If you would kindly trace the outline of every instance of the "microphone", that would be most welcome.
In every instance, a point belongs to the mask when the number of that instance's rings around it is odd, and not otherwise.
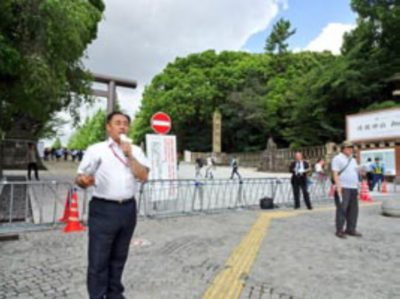
[[[132,142],[133,142],[131,138],[129,138],[124,134],[120,134],[120,139],[122,142],[126,142],[132,144]]]

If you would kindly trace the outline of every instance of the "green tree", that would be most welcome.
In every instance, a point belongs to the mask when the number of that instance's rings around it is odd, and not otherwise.
[[[60,0],[1,0],[0,5],[0,130],[6,132],[23,118],[31,123],[30,129],[32,136],[37,136],[56,111],[68,106],[74,118],[78,118],[77,109],[83,100],[88,100],[88,96],[91,79],[91,75],[85,70],[80,60],[88,44],[96,38],[97,25],[101,18],[104,7],[103,1],[97,0],[86,1],[76,0],[64,1]]]
[[[226,115],[223,105],[234,91],[241,92],[249,77],[254,76],[262,78],[267,59],[264,55],[257,55],[241,52],[223,52],[217,54],[212,50],[197,54],[192,54],[185,58],[178,58],[167,66],[164,71],[153,79],[150,85],[145,88],[140,112],[136,115],[131,132],[134,140],[139,143],[144,139],[144,135],[151,132],[150,123],[151,115],[158,111],[163,111],[169,114],[173,120],[171,133],[178,135],[178,150],[186,149],[207,151],[211,150],[212,115],[216,109],[220,109],[223,119],[223,123],[227,123],[235,116]],[[225,137],[234,133],[230,131],[223,132]],[[230,149],[230,142],[222,146]]]
[[[56,112],[65,107],[70,107],[70,112],[76,121],[79,117],[77,110],[82,101],[89,100],[91,76],[84,68],[80,60],[88,44],[96,38],[98,23],[101,19],[105,7],[102,0],[90,0],[86,1],[78,0],[1,0],[0,6],[0,153],[2,157],[2,141],[7,132],[12,128],[20,128],[22,123],[30,123],[25,128],[33,138],[38,137],[41,133],[49,131],[49,123]],[[2,175],[2,159],[0,159],[0,178]]]
[[[92,117],[86,119],[83,125],[75,130],[75,131],[68,141],[68,148],[73,149],[84,150],[90,145],[104,140],[106,136],[105,124],[106,122],[106,114],[104,110],[99,109]]]
[[[266,41],[265,50],[268,53],[275,53],[282,54],[288,52],[288,45],[287,41],[296,31],[296,29],[290,29],[291,25],[290,21],[281,18],[273,27],[272,31]]]
[[[361,100],[363,105],[370,105],[377,101],[386,101],[389,95],[386,88],[387,84],[385,80],[400,70],[400,58],[398,54],[400,50],[400,36],[398,33],[400,29],[400,1],[380,1],[352,0],[351,5],[352,9],[358,14],[357,23],[357,27],[352,31],[345,35],[342,52],[347,61],[347,69],[343,76],[345,80],[352,75],[358,82],[358,86],[356,87],[357,97]],[[346,87],[353,82],[345,82],[344,87]]]
[[[178,136],[178,148],[199,151],[211,151],[212,112],[217,108],[222,114],[223,151],[249,151],[263,148],[268,137],[273,136],[278,145],[295,147],[320,144],[330,141],[340,142],[344,139],[345,115],[367,110],[397,105],[392,99],[387,79],[400,70],[400,1],[380,1],[352,0],[351,5],[358,16],[356,28],[345,36],[341,55],[333,55],[329,52],[317,53],[310,52],[290,53],[286,41],[296,31],[290,29],[290,21],[281,20],[275,25],[273,31],[267,41],[265,54],[255,54],[236,52],[224,52],[217,54],[212,50],[178,59],[168,65],[163,72],[157,75],[145,90],[141,109],[134,122],[132,135],[137,142],[142,141],[146,133],[151,132],[149,123],[151,115],[155,112],[161,110],[171,114],[173,121],[173,133]]]
[[[53,143],[52,146],[53,149],[61,149],[63,146],[59,137],[57,137]]]
[[[400,59],[398,55],[400,48],[400,37],[397,33],[400,28],[400,2],[386,1],[374,1],[358,0],[352,2],[352,8],[358,15],[356,28],[345,35],[342,50],[342,54],[330,63],[315,68],[298,78],[293,87],[294,94],[298,97],[291,115],[291,120],[286,127],[285,138],[293,144],[316,144],[330,140],[340,142],[345,138],[345,115],[378,108],[390,107],[391,94],[386,80],[395,73],[400,71]]]
[[[132,136],[138,144],[144,139],[144,135],[151,132],[150,125],[150,119],[152,114],[159,110],[164,111],[171,115],[173,121],[172,132],[178,136],[178,150],[187,149],[198,151],[211,151],[212,114],[217,109],[222,113],[222,146],[224,151],[246,151],[259,150],[265,147],[266,140],[271,135],[277,138],[280,145],[288,145],[288,135],[284,131],[291,117],[291,111],[296,100],[292,89],[297,79],[313,68],[329,62],[334,56],[328,53],[299,53],[287,55],[285,67],[278,72],[274,66],[274,57],[269,54],[253,54],[237,52],[224,52],[217,54],[213,51],[207,51],[202,53],[189,55],[188,57],[176,59],[174,63],[170,63],[163,72],[155,77],[150,85],[146,87],[143,98],[141,111],[137,115],[133,125]]]

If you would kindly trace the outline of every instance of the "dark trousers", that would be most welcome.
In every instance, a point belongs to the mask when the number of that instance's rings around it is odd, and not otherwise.
[[[38,171],[37,163],[31,162],[32,163],[28,163],[28,179],[31,180],[31,173],[33,169],[35,176],[36,180],[39,180]]]
[[[124,290],[121,279],[125,263],[127,259],[130,243],[136,224],[136,204],[135,200],[123,203],[118,203],[100,200],[94,197],[90,203],[88,226],[89,226],[89,242],[88,253],[89,257],[87,279],[87,285],[90,299],[119,299],[124,298],[122,294]]]
[[[367,174],[366,174],[369,190],[370,191],[374,190],[373,189],[373,173],[371,172],[367,172]]]
[[[235,174],[237,175],[240,180],[241,178],[241,177],[238,171],[238,167],[233,167],[232,172],[230,178],[230,179],[234,179],[233,178]]]
[[[372,191],[375,187],[377,183],[378,185],[378,191],[380,191],[382,182],[384,181],[384,177],[383,174],[373,174]]]
[[[309,193],[307,189],[307,181],[306,177],[302,176],[300,177],[293,177],[291,182],[293,191],[295,208],[300,208],[300,190],[301,188],[304,200],[304,201],[308,209],[311,209],[312,207],[309,196]]]
[[[342,188],[342,201],[340,202],[337,192],[335,193],[336,217],[335,221],[336,223],[336,231],[344,231],[344,226],[346,223],[346,232],[355,232],[357,223],[358,215],[358,190],[354,189]]]

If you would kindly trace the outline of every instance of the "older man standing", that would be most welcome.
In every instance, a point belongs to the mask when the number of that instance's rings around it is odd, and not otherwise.
[[[107,116],[106,130],[109,136],[108,140],[90,146],[84,156],[79,166],[76,183],[83,188],[94,185],[93,197],[90,202],[88,223],[89,227],[89,244],[88,253],[89,257],[87,279],[88,290],[90,299],[122,299],[124,288],[121,281],[124,266],[127,259],[131,238],[136,225],[136,200],[134,196],[138,188],[138,180],[143,181],[147,180],[150,165],[140,147],[131,144],[125,135],[128,131],[130,121],[130,117],[120,112],[113,112]]]
[[[341,146],[341,151],[332,161],[332,168],[334,181],[336,190],[335,194],[336,216],[336,236],[340,238],[346,238],[346,235],[360,237],[362,236],[356,229],[358,217],[358,191],[360,174],[359,173],[359,167],[353,156],[353,144],[346,140]],[[344,230],[345,223],[347,228]]]
[[[291,181],[293,191],[294,199],[294,209],[300,209],[300,188],[302,191],[304,200],[307,207],[311,211],[312,207],[310,200],[309,193],[307,189],[307,173],[311,171],[310,166],[308,162],[303,160],[302,152],[295,152],[295,160],[290,165],[289,170],[292,174]]]

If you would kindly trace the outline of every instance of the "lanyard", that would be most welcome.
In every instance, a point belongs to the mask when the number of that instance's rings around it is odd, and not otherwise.
[[[121,158],[115,151],[113,148],[113,144],[109,144],[111,145],[109,146],[115,157],[122,163],[127,167],[129,167],[126,161]]]

